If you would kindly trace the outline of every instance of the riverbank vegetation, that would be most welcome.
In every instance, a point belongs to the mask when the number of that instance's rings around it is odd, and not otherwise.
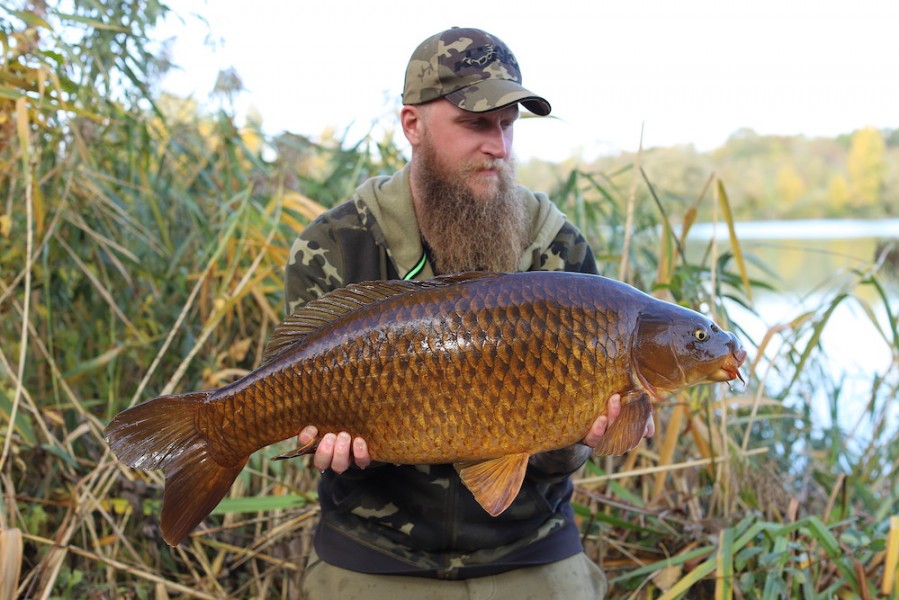
[[[163,8],[158,3],[74,3],[66,16],[55,5],[9,14],[0,24],[0,435],[0,598],[295,597],[317,514],[316,476],[303,460],[272,461],[290,442],[257,452],[221,505],[185,543],[172,549],[158,535],[162,474],[138,472],[116,462],[103,441],[103,426],[118,410],[160,394],[219,386],[257,367],[268,336],[283,314],[282,271],[295,232],[370,175],[391,172],[405,160],[391,140],[308,139],[287,133],[269,138],[223,111],[202,114],[191,102],[154,93],[153,83],[166,60],[148,51],[146,37]],[[743,132],[728,143],[761,166],[751,174],[724,161],[674,162],[664,174],[655,164],[661,150],[596,164],[562,165],[542,186],[591,239],[604,273],[715,316],[740,334],[750,351],[746,387],[702,386],[657,407],[657,436],[622,458],[593,460],[577,478],[575,505],[588,553],[608,571],[615,597],[825,598],[899,596],[899,442],[896,402],[899,391],[899,323],[886,250],[825,283],[817,306],[788,314],[761,334],[746,331],[731,314],[737,305],[752,311],[758,293],[777,293],[776,279],[755,274],[771,271],[732,237],[729,244],[710,241],[695,258],[684,252],[686,230],[699,218],[716,220],[726,232],[742,214],[756,214],[767,188],[791,189],[789,174],[763,179],[764,159],[753,150],[771,142]],[[836,308],[848,303],[876,327],[875,338],[845,342],[882,346],[893,360],[870,373],[862,397],[845,398],[844,382],[832,378],[819,342]],[[863,178],[849,165],[857,137],[875,135],[864,129],[833,142],[846,153],[816,167],[819,179],[796,166],[808,191],[795,201],[829,207],[830,175],[844,175],[847,204]],[[883,194],[893,187],[896,144],[892,132],[876,132],[882,144],[881,180],[868,216],[885,216],[898,205]],[[823,425],[814,415],[821,402],[832,418]],[[784,146],[811,148],[817,141],[782,142]]]

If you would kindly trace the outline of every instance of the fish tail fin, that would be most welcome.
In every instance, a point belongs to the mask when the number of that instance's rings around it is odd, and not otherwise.
[[[173,546],[179,543],[218,505],[246,464],[249,456],[232,466],[223,466],[218,464],[209,453],[204,443],[203,448],[185,454],[165,469],[166,479],[161,516],[161,528],[163,536],[167,543]]]
[[[652,413],[652,407],[649,397],[646,393],[641,393],[637,398],[623,397],[621,410],[618,416],[601,438],[594,450],[596,454],[606,456],[620,455],[636,447],[643,437],[647,421]]]
[[[212,510],[224,496],[246,463],[248,456],[235,465],[219,465],[210,453],[205,438],[196,428],[195,420],[198,407],[213,392],[204,391],[164,396],[139,404],[120,413],[111,420],[105,431],[105,438],[110,448],[120,461],[134,468],[145,470],[164,469],[166,479],[161,520],[161,528],[164,539],[171,545],[176,545],[194,529]]]

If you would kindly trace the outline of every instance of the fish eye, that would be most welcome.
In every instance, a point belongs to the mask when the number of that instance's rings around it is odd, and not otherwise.
[[[694,338],[698,341],[703,342],[709,339],[709,333],[705,329],[701,328],[697,328],[693,334]]]

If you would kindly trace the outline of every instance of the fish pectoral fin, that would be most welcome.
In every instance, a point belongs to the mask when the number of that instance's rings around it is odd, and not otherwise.
[[[594,450],[596,454],[606,456],[614,456],[623,454],[636,447],[642,439],[646,424],[652,413],[652,406],[648,393],[642,392],[629,394],[622,398],[622,404],[620,413],[609,428],[603,435]]]
[[[283,460],[298,457],[307,454],[312,453],[316,450],[319,440],[317,436],[304,445],[282,454],[274,458],[274,460]]]
[[[464,484],[472,493],[479,504],[492,516],[497,516],[506,510],[518,495],[528,465],[529,453],[518,453],[487,460],[458,462],[454,466]]]

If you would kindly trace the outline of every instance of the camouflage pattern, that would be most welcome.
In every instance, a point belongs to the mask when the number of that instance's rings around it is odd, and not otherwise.
[[[491,574],[528,564],[558,561],[583,551],[569,501],[573,489],[569,475],[584,462],[589,452],[585,446],[575,446],[580,452],[567,472],[556,473],[558,462],[548,453],[533,457],[520,494],[507,511],[498,517],[490,517],[476,502],[451,465],[379,465],[363,470],[353,469],[341,475],[326,470],[318,486],[323,519],[316,532],[315,547],[322,560],[353,571],[423,575],[450,579]],[[405,169],[391,178],[377,178],[360,187],[353,197],[323,214],[302,231],[293,245],[286,271],[286,301],[289,312],[329,291],[357,281],[403,278],[408,267],[399,267],[395,259],[406,243],[420,249],[420,234],[414,221],[402,229],[375,220],[370,189],[393,191],[411,204]],[[582,234],[570,223],[544,219],[550,231],[535,226],[534,238],[550,240],[544,247],[534,248],[528,270],[558,270],[597,273],[593,254]],[[404,212],[388,205],[398,199],[380,194],[381,214]],[[399,230],[407,239],[396,238]]]
[[[520,69],[514,55],[500,39],[479,29],[455,27],[430,37],[422,42],[413,54],[407,66],[403,96],[403,105],[418,105],[440,98],[445,98],[463,110],[474,112],[484,112],[501,108],[519,102],[536,115],[547,116],[552,108],[546,100],[523,87]]]

